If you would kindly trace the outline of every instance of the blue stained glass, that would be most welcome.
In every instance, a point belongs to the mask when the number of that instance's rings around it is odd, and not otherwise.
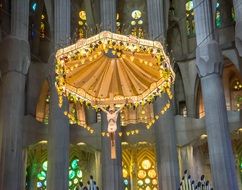
[[[125,178],[124,183],[127,187],[128,184],[128,180],[126,179]]]
[[[217,2],[216,7],[217,8],[219,8],[220,4],[220,3]]]
[[[32,10],[35,11],[36,11],[37,7],[37,3],[36,2],[32,4]]]
[[[42,187],[42,183],[41,182],[37,182],[37,188],[41,188]]]

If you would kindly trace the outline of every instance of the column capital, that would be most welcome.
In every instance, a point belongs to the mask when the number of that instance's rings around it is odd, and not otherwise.
[[[14,36],[9,36],[3,40],[0,44],[0,68],[3,76],[5,73],[12,72],[17,72],[26,75],[28,71],[30,63],[30,50],[29,43],[24,40],[19,39]]]
[[[212,74],[216,74],[220,75],[222,74],[223,64],[223,60],[222,55],[218,42],[214,40],[212,40],[207,43],[201,46],[198,46],[196,50],[196,64],[199,76],[202,78]]]

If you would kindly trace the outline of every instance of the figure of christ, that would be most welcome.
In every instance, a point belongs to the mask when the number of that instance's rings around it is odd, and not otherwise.
[[[122,105],[119,109],[118,108],[115,112],[115,107],[112,105],[111,105],[109,110],[107,110],[102,107],[100,107],[101,110],[107,114],[108,128],[108,132],[110,136],[111,142],[111,157],[112,159],[116,159],[115,141],[115,133],[117,129],[117,123],[118,115],[120,111],[123,107]]]

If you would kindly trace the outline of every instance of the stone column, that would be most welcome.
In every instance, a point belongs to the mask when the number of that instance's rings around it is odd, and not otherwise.
[[[13,190],[22,189],[23,169],[24,169],[22,157],[23,153],[23,123],[25,107],[25,91],[26,77],[28,70],[30,61],[29,60],[30,57],[29,52],[29,46],[28,42],[16,38],[11,35],[3,40],[0,44],[0,58],[1,80],[0,105],[0,149],[0,189]]]
[[[205,117],[206,126],[208,138],[209,154],[212,173],[214,189],[229,189],[238,190],[235,168],[235,162],[233,154],[228,125],[228,120],[223,87],[221,77],[221,73],[223,69],[223,58],[218,43],[214,39],[214,32],[212,20],[211,1],[209,0],[193,0],[195,8],[195,23],[197,40],[196,63],[201,81],[202,92],[203,96],[206,116]]]
[[[169,190],[178,189],[179,181],[179,174],[178,159],[176,143],[176,135],[174,119],[173,106],[161,117],[159,119],[154,125],[155,129],[156,146],[157,158],[157,165],[159,184],[159,189],[165,190]],[[166,34],[166,22],[164,18],[164,10],[165,2],[160,0],[147,0],[148,15],[149,27],[149,36],[154,40],[160,41],[164,41]],[[154,114],[159,114],[160,110],[168,101],[168,97],[165,95],[161,98],[157,98],[153,105],[154,109]]]
[[[116,26],[116,0],[100,0],[101,16],[101,29],[103,30],[107,30],[113,32],[115,32]]]
[[[118,134],[119,131],[121,126],[120,125],[120,120],[118,119],[117,123],[118,127],[118,131],[117,129],[115,140],[116,138],[116,153],[117,159],[113,160],[111,158],[111,150],[110,139],[106,137],[101,137],[101,146],[102,150],[101,154],[102,176],[102,189],[109,190],[119,190],[123,189],[122,170],[122,156],[121,143],[121,139]],[[116,0],[102,0],[100,1],[101,13],[101,26],[102,30],[107,30],[113,32],[115,32],[116,28]],[[102,112],[101,116],[102,120],[102,130],[103,132],[107,132],[107,126],[108,126],[106,114]]]
[[[122,157],[121,144],[121,140],[118,134],[120,130],[120,120],[119,118],[117,122],[118,124],[118,129],[115,135],[116,145],[116,154],[117,158],[115,159],[111,159],[111,143],[110,138],[106,137],[102,137],[101,144],[102,151],[101,154],[102,175],[102,189],[109,190],[115,190],[113,189],[121,190],[123,189],[122,170]],[[108,125],[106,113],[102,113],[102,118],[101,127],[103,132],[107,132],[107,129]]]
[[[89,125],[93,124],[97,122],[97,114],[95,110],[91,107],[89,107],[85,106],[85,113],[86,121],[87,125]]]
[[[23,139],[23,123],[25,108],[25,91],[26,77],[30,63],[30,59],[28,37],[28,22],[29,0],[18,1],[16,0],[11,0],[11,35],[4,39],[0,44],[0,58],[1,80],[0,105],[0,189],[6,189],[11,190],[22,189],[24,170],[23,156],[24,152],[22,148],[23,144],[22,137]]]
[[[233,0],[235,15],[236,24],[235,27],[235,41],[236,47],[238,51],[240,56],[242,57],[242,0]],[[242,70],[242,65],[241,68]]]
[[[11,34],[18,37],[19,38],[28,41],[28,32],[29,12],[29,0],[25,0],[21,1],[17,0],[11,0]]]
[[[166,31],[165,30],[164,7],[164,0],[148,0],[146,1],[147,5],[148,23],[148,27],[149,37],[150,39],[160,41],[164,41]]]
[[[63,104],[61,108],[59,107],[58,96],[55,85],[55,73],[54,69],[55,67],[55,63],[54,54],[50,59],[50,75],[49,79],[50,91],[50,109],[48,131],[48,160],[47,183],[47,189],[54,190],[67,190],[69,185],[68,177],[69,157],[69,123],[67,117],[64,116],[64,111],[67,110],[67,102],[65,98]],[[63,45],[68,45],[70,34],[70,0],[54,0],[54,43],[55,51],[59,47]]]
[[[178,189],[179,187],[179,174],[178,159],[176,143],[176,132],[175,128],[174,117],[173,106],[170,107],[165,113],[165,114],[158,119],[154,125],[155,129],[156,148],[157,160],[157,167],[159,183],[159,189],[164,190],[169,190]],[[155,114],[160,113],[160,109],[165,105],[166,105],[168,98],[166,94],[164,94],[161,98],[157,98],[157,99],[154,104],[154,112]]]

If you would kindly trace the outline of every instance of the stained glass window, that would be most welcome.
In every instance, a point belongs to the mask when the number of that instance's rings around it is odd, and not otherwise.
[[[143,22],[142,13],[140,10],[134,10],[134,12],[133,10],[131,14],[132,20],[130,21],[131,27],[131,33],[132,35],[137,37],[140,38],[144,38]]]
[[[79,182],[82,182],[82,179],[83,175],[79,165],[79,159],[75,158],[70,162],[69,169],[69,190],[75,190],[78,185]],[[46,190],[47,184],[47,168],[48,162],[46,161],[44,161],[41,166],[41,168],[38,174],[37,175],[37,182],[36,184],[37,190]]]
[[[153,164],[150,160],[146,158],[142,161],[140,167],[139,165],[138,175],[137,173],[138,179],[137,183],[138,189],[139,190],[158,190],[158,189],[157,173],[156,172],[154,162]]]
[[[186,9],[186,21],[187,33],[189,37],[191,37],[195,35],[195,28],[194,13],[194,7],[193,2],[194,1],[190,0],[186,3],[185,7]]]
[[[82,9],[79,13],[79,19],[78,23],[79,27],[78,34],[79,32],[79,36],[80,40],[82,38],[86,38],[87,36],[86,37],[87,23],[87,16],[85,11],[83,10]]]
[[[130,179],[129,170],[127,166],[128,165],[124,165],[123,163],[123,171],[122,169],[123,176],[124,190],[130,190],[131,186],[130,188]]]
[[[242,108],[242,85],[241,81],[237,80],[235,80],[232,85],[232,95],[231,93],[232,99],[232,106],[233,110],[235,110],[240,111]]]
[[[236,20],[235,15],[235,11],[233,6],[232,9],[232,18],[234,22],[236,21],[235,18]]]
[[[117,33],[121,33],[121,24],[120,15],[121,14],[117,13],[116,18],[116,31]]]
[[[31,6],[32,10],[35,11],[36,11],[37,7],[38,4],[35,2],[33,2]]]
[[[216,26],[217,28],[221,28],[222,27],[222,23],[221,10],[220,2],[217,2],[216,7],[216,20],[215,18]]]

